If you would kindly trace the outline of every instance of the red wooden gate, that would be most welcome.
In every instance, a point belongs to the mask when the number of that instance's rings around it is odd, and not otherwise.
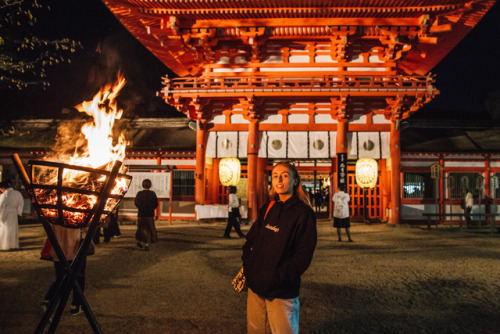
[[[363,189],[356,184],[355,175],[355,170],[354,166],[348,166],[348,193],[351,199],[350,204],[350,214],[351,218],[358,219],[364,218],[377,220],[382,218],[382,200],[379,182],[380,178],[380,172],[378,179],[377,184],[373,189],[367,188],[365,189],[366,195],[363,193]],[[366,199],[366,207],[365,204],[365,197]],[[365,213],[365,208],[366,210],[366,216]]]

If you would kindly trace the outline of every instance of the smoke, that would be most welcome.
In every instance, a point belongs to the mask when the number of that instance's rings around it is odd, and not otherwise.
[[[89,120],[84,118],[83,115],[72,120],[61,121],[57,128],[56,143],[52,148],[51,152],[48,153],[45,158],[48,160],[63,162],[68,162],[75,153],[81,154],[85,151],[87,144],[85,137],[81,132],[82,126]]]
[[[123,109],[125,118],[150,117],[154,116],[167,117],[172,113],[172,108],[155,94],[162,88],[161,78],[169,70],[144,47],[127,32],[121,31],[109,36],[97,44],[89,73],[89,85],[92,90],[96,91],[116,78],[117,73],[121,72],[128,81],[117,100],[121,109]]]

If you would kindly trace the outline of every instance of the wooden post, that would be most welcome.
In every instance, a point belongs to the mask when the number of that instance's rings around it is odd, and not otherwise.
[[[248,218],[250,222],[254,222],[257,218],[258,211],[257,188],[257,166],[259,143],[258,144],[259,136],[258,123],[258,119],[250,119],[248,131],[248,143],[247,154],[248,158],[247,173],[248,183],[247,187],[248,195]]]
[[[205,204],[205,175],[204,171],[205,167],[206,137],[205,120],[197,120],[196,143],[196,156],[195,179],[195,204]]]
[[[336,147],[336,153],[347,153],[347,124],[346,119],[339,119],[337,125]]]
[[[390,140],[391,168],[391,216],[389,222],[392,224],[399,224],[400,220],[400,211],[401,195],[400,191],[401,187],[400,170],[401,157],[400,140],[399,124],[399,120],[395,120],[391,122]]]

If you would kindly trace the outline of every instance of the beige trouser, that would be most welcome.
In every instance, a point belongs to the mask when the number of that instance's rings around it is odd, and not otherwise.
[[[251,289],[248,289],[247,306],[247,334],[266,334],[270,333],[277,334],[297,334],[299,331],[299,298],[287,299],[282,299],[276,298],[271,300],[263,298],[254,293]]]

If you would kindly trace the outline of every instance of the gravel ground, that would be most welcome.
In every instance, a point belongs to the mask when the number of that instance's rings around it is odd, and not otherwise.
[[[318,225],[318,244],[312,264],[303,277],[301,294],[300,329],[304,333],[500,333],[500,234],[483,231],[463,231],[447,228],[431,229],[388,226],[384,224],[369,225],[354,223],[351,230],[354,243],[337,242],[336,234],[328,220],[319,220]],[[122,237],[96,246],[96,255],[88,257],[85,295],[103,333],[245,333],[245,293],[235,293],[230,282],[241,265],[241,246],[245,240],[234,238],[230,240],[221,238],[225,222],[190,223],[174,222],[173,226],[159,225],[159,243],[151,245],[149,253],[137,248],[134,239],[135,225],[121,225]],[[39,304],[54,277],[52,263],[38,260],[45,236],[41,225],[20,226],[20,251],[0,252],[0,333],[33,333],[42,316]],[[70,316],[68,305],[57,328],[57,333],[93,333],[85,314]]]

